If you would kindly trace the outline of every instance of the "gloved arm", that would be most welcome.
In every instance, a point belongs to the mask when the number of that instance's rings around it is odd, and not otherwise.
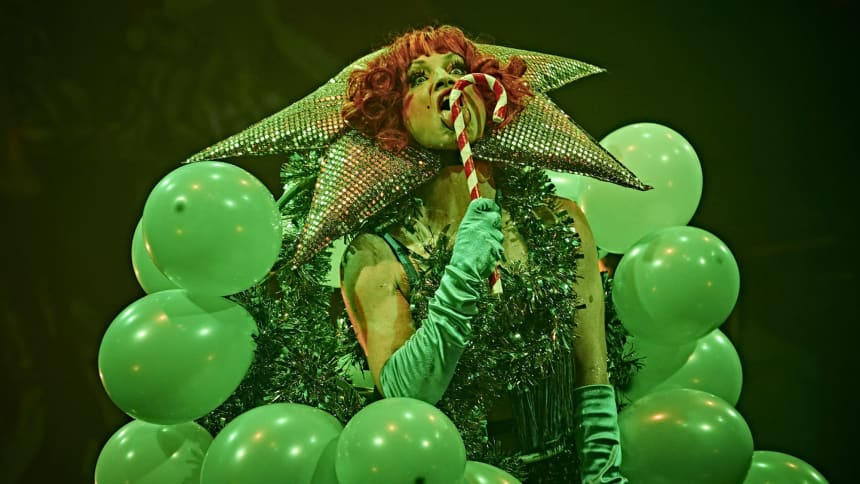
[[[502,254],[501,214],[498,206],[490,199],[478,199],[471,202],[458,230],[450,263],[446,267],[438,289],[428,304],[428,314],[421,326],[402,346],[395,351],[383,366],[380,377],[381,390],[385,397],[407,397],[421,399],[432,404],[441,399],[453,376],[456,366],[471,333],[470,320],[477,312],[477,301],[482,285],[487,284],[487,277],[491,274]]]
[[[576,337],[573,343],[577,387],[573,392],[575,404],[574,435],[580,462],[581,481],[586,484],[611,483],[627,483],[626,479],[620,475],[621,452],[614,387],[609,384],[605,328],[605,318],[602,279],[599,272],[596,245],[588,221],[579,207],[569,200],[559,199],[561,205],[571,217],[580,236],[580,249],[582,256],[577,263],[578,278],[575,289],[579,298],[585,303],[585,307],[576,311]]]
[[[576,407],[574,425],[575,439],[580,462],[580,473],[583,484],[628,483],[627,479],[620,474],[621,456],[620,436],[617,418],[617,410],[614,389],[611,385],[588,385],[575,388],[574,393]]]

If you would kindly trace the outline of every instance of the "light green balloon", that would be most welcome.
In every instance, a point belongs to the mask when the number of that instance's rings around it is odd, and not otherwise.
[[[598,258],[601,259],[605,258],[610,252],[606,251],[606,250],[599,247],[598,248]]]
[[[625,253],[635,242],[653,231],[664,227],[687,224],[698,207],[702,191],[702,172],[699,160],[691,145],[677,132],[665,126],[652,123],[640,123],[621,127],[608,135],[599,143],[604,147],[644,182],[655,188],[645,192],[627,188],[590,178],[584,178],[579,202],[588,219],[598,246],[614,253]]]
[[[330,269],[326,276],[326,283],[329,287],[340,288],[340,268],[341,260],[346,248],[343,238],[340,238],[333,241],[330,250],[331,253],[330,258]]]
[[[720,397],[733,406],[737,404],[742,389],[743,379],[742,365],[737,351],[732,343],[718,328],[697,341],[695,349],[681,368],[655,387],[652,391],[675,388],[686,388],[704,391]]]
[[[101,380],[109,396],[120,409],[139,420],[165,425],[191,421],[206,415],[226,400],[243,379],[254,356],[256,325],[250,314],[238,304],[217,296],[192,295],[183,290],[167,290],[148,295],[132,303],[115,318],[104,334],[99,351],[98,363]]]
[[[204,456],[212,441],[212,436],[201,426],[193,422],[170,426],[163,426],[135,420],[125,425],[112,435],[100,452],[95,469],[95,483],[100,484],[183,484],[191,482],[199,482],[200,471]]]
[[[131,252],[133,269],[136,277],[142,289],[148,294],[164,290],[175,289],[180,288],[167,278],[155,265],[146,250],[142,235],[141,223],[139,221],[134,232]]]
[[[298,484],[310,484],[317,468],[318,462],[331,442],[337,439],[343,427],[335,417],[319,409],[305,405],[290,403],[276,403],[254,408],[238,416],[221,431],[212,443],[203,462],[200,484],[250,483],[259,484],[293,483]]]
[[[142,221],[143,238],[155,265],[172,281],[180,287],[203,294],[218,295],[229,295],[245,290],[263,279],[271,269],[279,253],[282,241],[280,214],[273,196],[261,182],[248,172],[234,165],[218,162],[200,162],[182,166],[166,175],[151,192],[144,207]]]
[[[793,456],[779,452],[767,451],[756,451],[753,455],[751,466],[743,484],[824,484],[828,482],[820,472],[807,463]]]
[[[632,351],[643,366],[632,376],[629,388],[624,392],[624,396],[631,402],[643,397],[677,371],[686,363],[696,346],[694,342],[675,345],[660,345],[648,342],[632,336],[628,336],[625,352]]]
[[[311,480],[311,484],[339,484],[337,479],[335,467],[337,452],[337,447],[338,439],[334,438],[324,449],[319,458]]]
[[[457,429],[448,417],[435,407],[423,401],[406,398],[385,398],[369,405],[356,414],[346,425],[338,441],[336,464],[336,474],[340,484],[362,484],[372,482],[389,483],[400,483],[449,484],[459,482],[463,478],[466,462],[465,447]]]
[[[522,482],[507,472],[494,466],[485,463],[474,461],[467,461],[463,480],[462,484],[519,484]]]
[[[559,172],[548,170],[544,171],[556,188],[556,194],[561,197],[566,198],[573,201],[578,202],[584,184],[582,176],[565,172]]]
[[[628,398],[635,400],[647,394],[666,389],[685,388],[703,391],[718,396],[733,406],[737,404],[741,391],[743,378],[740,358],[732,343],[718,328],[692,344],[677,346],[668,346],[656,345],[641,341],[633,341],[633,348],[637,355],[643,357],[644,367],[633,376],[630,389],[627,393]]]
[[[619,415],[622,455],[621,473],[632,483],[641,484],[691,483],[704,484],[742,483],[752,461],[753,441],[749,427],[741,416],[731,405],[720,398],[704,392],[687,389],[672,389],[649,394],[623,409]]]
[[[628,253],[621,258],[615,273],[612,296],[619,318],[630,333],[644,341],[666,345],[678,345],[695,341],[717,328],[727,319],[735,305],[739,291],[739,270],[733,255],[726,245],[713,234],[695,227],[685,226],[665,228],[652,233],[635,244]]]

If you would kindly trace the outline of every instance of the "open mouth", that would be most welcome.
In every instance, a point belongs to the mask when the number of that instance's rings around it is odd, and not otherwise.
[[[451,112],[450,95],[451,89],[441,93],[437,99],[437,109],[440,115],[442,124],[448,129],[454,131],[454,120]],[[460,114],[463,116],[464,125],[468,125],[471,120],[471,112],[464,104]]]
[[[451,90],[449,89],[438,96],[437,101],[437,110],[440,115],[442,124],[450,130],[454,130],[454,125],[451,111],[450,100],[450,94]]]
[[[446,111],[446,110],[450,111],[450,98],[449,96],[445,96],[444,98],[440,100],[440,104],[439,107],[440,111]]]

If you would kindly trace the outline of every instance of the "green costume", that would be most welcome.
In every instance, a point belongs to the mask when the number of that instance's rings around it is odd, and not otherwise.
[[[502,255],[501,213],[498,206],[490,199],[477,199],[471,203],[460,227],[450,263],[446,267],[434,297],[429,301],[427,315],[415,334],[388,359],[381,372],[380,381],[384,394],[389,397],[407,397],[420,399],[435,404],[441,397],[453,377],[457,363],[471,334],[470,320],[476,313],[480,289]]]
[[[578,237],[568,224],[548,225],[532,214],[538,205],[554,210],[547,178],[540,169],[514,169],[514,165],[539,167],[582,174],[636,189],[648,188],[574,123],[544,93],[602,69],[572,59],[479,43],[478,49],[505,62],[516,54],[529,65],[524,77],[535,94],[514,122],[473,144],[474,156],[504,167],[509,176],[500,183],[508,198],[502,205],[511,213],[529,246],[529,265],[511,265],[502,273],[506,295],[500,301],[487,293],[486,283],[455,261],[469,261],[471,255],[453,257],[442,241],[422,267],[411,294],[413,320],[430,323],[422,344],[393,359],[383,378],[385,393],[413,392],[414,375],[430,376],[415,394],[432,401],[447,386],[438,405],[458,425],[471,458],[504,468],[519,476],[528,470],[536,482],[572,482],[578,474],[573,439],[580,434],[587,478],[608,483],[619,453],[611,454],[614,417],[609,410],[612,394],[593,388],[574,390],[571,350],[573,313],[579,303],[572,289]],[[407,195],[437,174],[443,165],[438,153],[414,145],[394,154],[347,126],[339,113],[346,95],[346,81],[353,70],[363,68],[378,52],[356,61],[304,99],[189,158],[188,162],[252,155],[288,153],[291,161],[284,166],[286,184],[292,188],[283,199],[287,231],[281,264],[274,270],[270,287],[258,287],[235,297],[251,311],[260,326],[256,361],[234,396],[202,422],[213,432],[238,413],[267,402],[290,401],[317,406],[346,421],[365,403],[365,397],[349,386],[339,359],[347,348],[342,317],[330,324],[329,293],[318,284],[329,262],[321,251],[339,236],[374,231],[381,233],[405,220],[415,201]],[[522,455],[507,455],[491,437],[487,417],[490,403],[506,395],[514,395],[514,428]],[[622,353],[625,332],[617,325],[607,328],[610,371],[618,383],[630,377],[631,363]],[[524,469],[524,460],[541,459]],[[540,459],[547,451],[556,452],[551,458]]]
[[[505,382],[504,363],[484,368],[474,367],[474,362],[495,351],[507,351],[497,343],[505,337],[493,328],[498,313],[479,311],[478,304],[493,303],[493,297],[486,294],[486,277],[492,272],[501,250],[501,218],[496,204],[486,198],[471,202],[459,228],[449,264],[445,264],[432,297],[426,298],[420,289],[411,294],[414,317],[426,313],[416,333],[389,358],[379,375],[385,396],[418,398],[440,406],[464,432],[471,458],[505,468],[515,474],[529,473],[529,482],[570,482],[579,460],[583,482],[627,482],[619,473],[620,453],[615,393],[611,385],[594,385],[574,388],[571,347],[558,343],[558,335],[571,336],[573,306],[555,308],[555,320],[531,328],[545,334],[552,332],[556,336],[543,339],[551,356],[540,361],[537,366],[545,373],[531,381]],[[441,273],[428,268],[435,264],[413,253],[386,232],[383,237],[403,266],[412,288],[421,288],[425,280]],[[506,393],[514,397],[515,417],[511,422],[486,422],[489,407],[494,398]],[[515,266],[505,274],[506,290],[496,308],[510,307],[508,298],[515,301],[522,296],[511,293],[518,288],[529,289],[517,282],[517,273],[524,268]],[[517,450],[498,449],[504,433],[516,434]],[[533,236],[564,229],[564,223],[560,223],[541,231],[536,224],[531,224]],[[530,367],[528,353],[538,348],[534,345],[522,356],[506,360]],[[506,170],[515,177],[539,179],[538,175]],[[468,353],[465,366],[457,371],[457,363],[465,349]],[[430,255],[438,266],[445,259],[444,248],[441,254]],[[521,319],[541,317],[530,310],[521,315]],[[575,296],[562,290],[556,294],[560,299]],[[474,380],[493,381],[493,385],[474,385]],[[473,328],[479,331],[478,344],[473,341]],[[573,274],[572,270],[562,272],[562,279]],[[570,264],[577,257],[568,253]],[[418,272],[412,262],[418,261]]]

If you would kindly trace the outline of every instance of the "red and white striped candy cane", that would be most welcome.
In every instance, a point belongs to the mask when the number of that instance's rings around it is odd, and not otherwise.
[[[495,96],[496,102],[493,113],[493,122],[500,123],[505,117],[507,101],[507,95],[501,83],[491,76],[480,73],[466,74],[458,80],[453,87],[449,99],[455,134],[457,138],[461,159],[464,166],[469,191],[472,200],[479,198],[480,194],[469,140],[465,128],[465,124],[462,113],[462,91],[469,85],[477,84],[491,89]],[[490,278],[490,282],[492,293],[497,294],[502,292],[500,273],[497,266]]]

